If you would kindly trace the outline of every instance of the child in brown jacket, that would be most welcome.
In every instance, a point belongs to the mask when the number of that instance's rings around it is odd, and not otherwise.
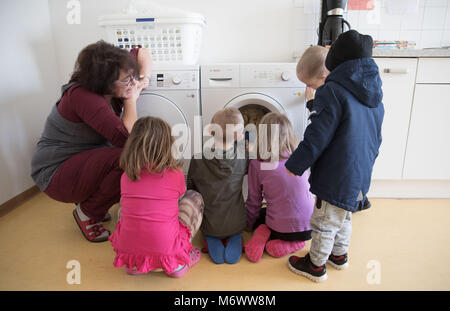
[[[195,157],[190,164],[187,181],[187,189],[197,190],[203,197],[205,203],[203,220],[200,228],[205,238],[210,258],[217,264],[228,263],[233,264],[238,262],[242,253],[242,234],[246,226],[246,212],[242,189],[243,181],[248,169],[248,161],[245,156],[245,146],[243,138],[244,120],[239,110],[235,108],[225,108],[215,113],[209,127],[209,131],[213,137],[213,144],[209,152],[204,151],[201,157]]]

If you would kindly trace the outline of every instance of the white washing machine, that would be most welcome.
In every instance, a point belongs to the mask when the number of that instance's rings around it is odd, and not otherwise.
[[[293,126],[295,134],[299,140],[303,139],[303,135],[307,122],[306,104],[304,94],[306,86],[296,78],[296,63],[243,63],[239,64],[214,64],[201,66],[201,94],[203,126],[209,124],[215,112],[225,107],[234,107],[242,110],[245,106],[260,107],[264,113],[271,112],[279,112],[285,114],[290,120]]]
[[[243,63],[239,64],[223,64],[201,65],[201,95],[203,127],[210,123],[215,112],[226,107],[234,107],[242,111],[248,107],[261,109],[262,114],[270,112],[279,112],[286,115],[292,123],[295,134],[299,140],[303,140],[303,134],[307,124],[307,115],[305,98],[304,94],[306,87],[296,76],[296,63]],[[245,201],[248,193],[248,183],[246,175],[243,184],[243,194]],[[204,142],[209,138],[204,137]]]
[[[202,140],[201,130],[193,130],[196,123],[201,125],[201,116],[199,74],[199,66],[169,65],[155,65],[152,71],[149,87],[143,91],[137,101],[137,113],[138,117],[147,116],[149,115],[161,118],[168,122],[172,129],[172,134],[175,138],[179,153],[183,160],[183,171],[186,176],[190,161],[197,145],[197,149],[201,150]]]

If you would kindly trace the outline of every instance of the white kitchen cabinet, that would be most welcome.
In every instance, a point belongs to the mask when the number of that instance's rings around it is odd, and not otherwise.
[[[376,58],[374,59],[378,66],[383,85],[383,101],[385,112],[382,128],[382,142],[379,155],[375,162],[372,175],[372,179],[383,179],[398,180],[402,178],[402,172],[404,161],[411,109],[413,98],[417,65],[417,58]]]
[[[419,58],[418,69],[417,74],[416,83],[421,84],[431,83],[432,84],[440,83],[445,84],[450,84],[450,58]]]
[[[403,177],[406,179],[431,179],[435,180],[450,179],[450,84],[428,84],[417,84],[416,86],[412,110]]]

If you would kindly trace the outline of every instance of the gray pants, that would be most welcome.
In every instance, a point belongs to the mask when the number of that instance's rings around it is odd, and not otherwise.
[[[335,206],[325,201],[322,201],[320,210],[316,205],[310,221],[312,233],[311,232],[312,238],[310,250],[310,258],[313,264],[320,266],[325,264],[330,254],[337,256],[346,254],[348,250],[352,228],[351,220],[352,218],[352,213],[341,208]]]

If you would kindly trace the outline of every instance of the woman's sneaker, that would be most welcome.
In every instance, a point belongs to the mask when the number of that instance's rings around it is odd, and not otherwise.
[[[343,270],[348,268],[349,265],[348,262],[347,252],[346,254],[339,256],[334,256],[332,253],[329,257],[327,263],[329,264],[333,267],[338,270]]]
[[[288,264],[290,270],[295,273],[303,276],[315,282],[322,282],[327,279],[326,266],[327,265],[317,266],[311,262],[309,252],[305,257],[291,256],[289,257]]]

